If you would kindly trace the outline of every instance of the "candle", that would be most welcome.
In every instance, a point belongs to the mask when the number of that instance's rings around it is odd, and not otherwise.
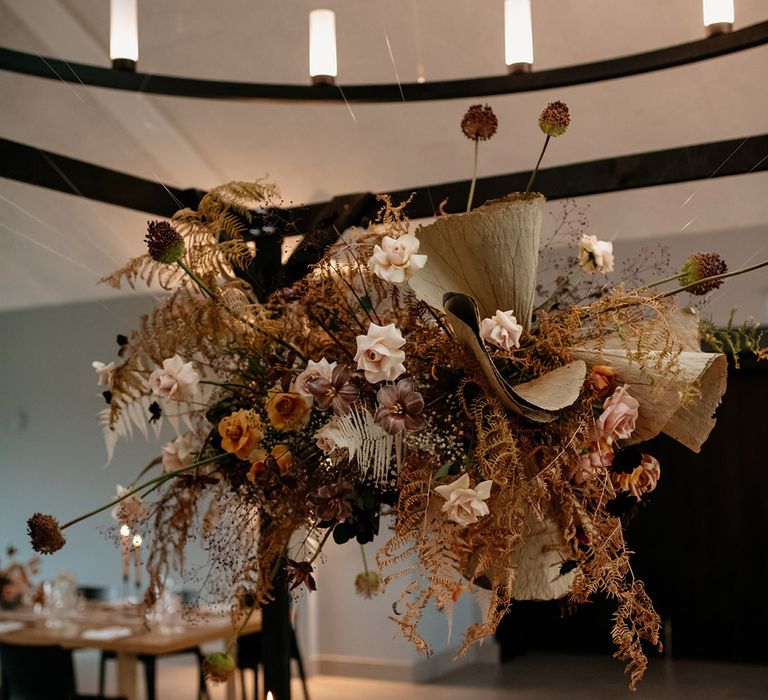
[[[122,565],[122,575],[124,584],[129,580],[129,544],[130,528],[124,524],[120,527],[121,543]]]
[[[141,551],[142,539],[141,535],[135,534],[132,541],[134,554],[134,580],[137,591],[141,588],[141,581],[142,577],[141,570]]]

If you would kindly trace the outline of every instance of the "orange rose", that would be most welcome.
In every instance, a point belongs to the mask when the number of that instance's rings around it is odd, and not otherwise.
[[[598,397],[605,397],[613,394],[616,388],[616,372],[612,367],[603,365],[594,365],[589,379],[594,390]]]
[[[261,426],[261,418],[255,411],[242,409],[235,412],[221,420],[218,426],[218,431],[222,439],[222,447],[225,451],[235,454],[240,460],[247,460],[253,451],[257,448],[264,436]]]
[[[303,427],[309,416],[310,406],[299,393],[291,392],[274,392],[267,405],[266,409],[269,420],[276,429],[283,431],[295,431]]]

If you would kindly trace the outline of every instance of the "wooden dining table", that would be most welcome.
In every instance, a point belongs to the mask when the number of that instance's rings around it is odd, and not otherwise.
[[[91,649],[115,652],[117,661],[117,694],[127,700],[137,700],[137,664],[139,655],[161,655],[171,654],[218,640],[228,641],[233,632],[229,614],[193,609],[180,614],[172,625],[163,630],[148,628],[139,606],[98,603],[88,603],[82,608],[67,614],[59,626],[51,626],[49,618],[28,608],[12,610],[0,610],[0,643],[31,646],[58,646],[68,649]],[[130,628],[130,635],[98,639],[88,638],[91,631],[116,627]],[[243,635],[261,630],[259,615],[253,615],[242,631]],[[226,700],[236,700],[235,674],[232,674],[226,685]],[[2,631],[2,624],[10,622],[23,625],[17,629]]]

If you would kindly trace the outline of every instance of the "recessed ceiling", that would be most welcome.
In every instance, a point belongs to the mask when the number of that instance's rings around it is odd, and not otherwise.
[[[386,190],[466,178],[471,174],[471,148],[457,126],[469,101],[347,106],[208,101],[141,95],[70,85],[0,71],[0,136],[180,187],[206,187],[231,179],[267,177],[279,184],[287,201],[319,201],[345,192]],[[535,119],[545,102],[560,98],[570,105],[574,120],[568,134],[552,143],[545,166],[759,134],[768,128],[768,97],[764,88],[768,46],[694,65],[587,86],[488,98],[501,121],[498,134],[480,149],[481,176],[531,168],[542,144]],[[0,179],[0,229],[4,243],[0,267],[0,309],[103,297],[109,293],[94,282],[126,257],[140,252],[145,215]],[[319,4],[296,0],[193,2],[139,2],[140,70],[177,75],[251,81],[307,83],[307,13]],[[321,2],[337,12],[340,84],[378,82],[413,81],[420,61],[431,80],[503,73],[502,0],[417,0]],[[700,1],[537,0],[533,3],[536,67],[543,69],[629,54],[703,37]],[[768,223],[767,173],[587,198],[594,232],[614,240],[744,230]],[[108,66],[109,3],[99,0],[0,0],[0,46]],[[768,19],[768,5],[762,0],[736,2],[736,28]],[[754,152],[755,163],[768,154]]]

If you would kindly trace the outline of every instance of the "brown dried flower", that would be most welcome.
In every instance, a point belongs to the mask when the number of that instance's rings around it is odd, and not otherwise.
[[[185,245],[182,236],[175,230],[171,224],[165,221],[150,221],[147,225],[148,232],[145,237],[149,255],[155,261],[167,264],[171,264],[179,261],[185,252]]]
[[[311,563],[307,561],[299,562],[289,559],[287,561],[287,571],[290,582],[290,590],[294,590],[303,584],[307,587],[308,591],[312,592],[317,590],[316,582],[313,576],[313,567]]]
[[[470,140],[479,141],[484,141],[489,139],[496,133],[498,125],[498,120],[492,109],[489,105],[484,105],[476,104],[470,106],[461,121],[461,127],[462,131]]]
[[[378,391],[377,398],[380,405],[375,414],[375,422],[391,435],[400,434],[403,430],[416,431],[421,430],[425,425],[425,420],[422,415],[425,404],[421,394],[413,390],[413,384],[408,380],[401,380],[395,385],[385,385]]]
[[[226,652],[216,652],[207,655],[203,662],[202,668],[205,678],[215,683],[222,683],[227,681],[232,673],[235,669],[235,663],[232,657]]]
[[[323,486],[309,496],[310,501],[316,506],[317,516],[323,521],[334,521],[342,522],[351,515],[350,499],[353,493],[353,485],[345,479],[340,479],[337,483]]]
[[[43,554],[51,554],[61,549],[65,545],[66,541],[58,521],[54,516],[40,513],[35,513],[27,522],[29,536],[34,550]]]
[[[569,110],[566,104],[560,101],[556,101],[548,104],[542,112],[539,118],[539,127],[544,134],[550,137],[556,137],[565,133],[570,123],[570,115]]]
[[[725,262],[717,252],[697,252],[690,256],[682,266],[681,271],[680,283],[684,286],[695,283],[706,278],[726,273],[728,268]],[[723,282],[722,280],[713,280],[699,284],[688,291],[695,295],[705,295],[721,286]]]
[[[350,406],[357,398],[359,394],[359,389],[349,382],[350,372],[346,367],[338,366],[333,369],[330,381],[323,377],[317,377],[307,382],[307,388],[314,398],[317,406],[320,410],[326,410],[332,407],[336,414],[345,415],[349,413]]]
[[[355,589],[358,594],[366,598],[370,599],[379,594],[382,590],[381,582],[378,574],[373,571],[366,571],[358,574],[355,580]]]

